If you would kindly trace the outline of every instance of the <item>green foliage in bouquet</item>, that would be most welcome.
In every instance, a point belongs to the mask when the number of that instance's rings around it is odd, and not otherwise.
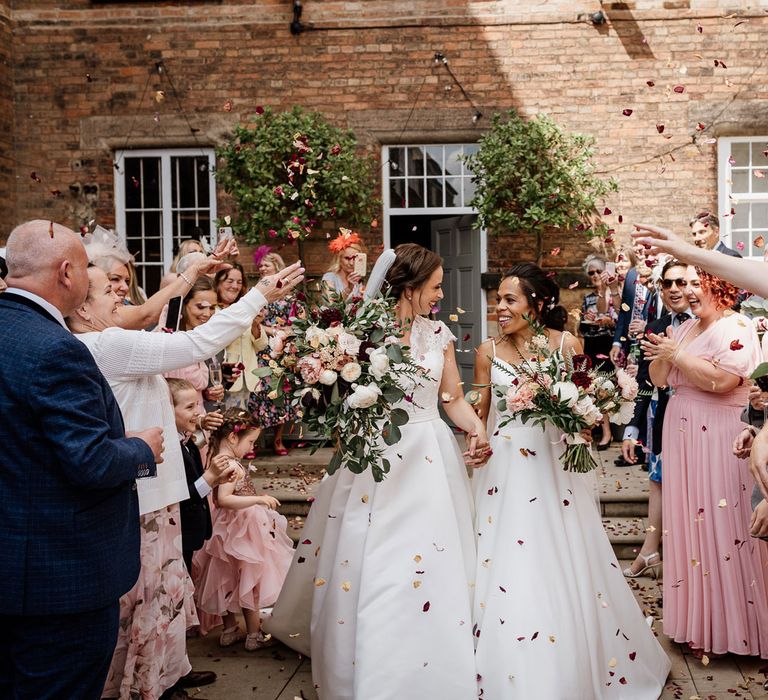
[[[326,470],[331,474],[343,467],[359,474],[370,468],[374,479],[381,482],[390,469],[390,463],[383,455],[386,445],[396,444],[401,438],[400,428],[410,420],[407,411],[394,405],[409,398],[403,386],[403,379],[431,381],[413,361],[409,349],[398,342],[401,333],[395,322],[394,305],[389,298],[355,299],[348,303],[341,295],[333,294],[325,305],[318,307],[303,306],[291,322],[290,334],[273,343],[272,358],[268,366],[255,371],[261,376],[270,377],[271,397],[276,401],[287,401],[298,408],[306,426],[337,448]]]
[[[604,236],[609,228],[596,218],[598,203],[609,192],[617,190],[617,183],[613,179],[604,180],[597,175],[592,160],[595,140],[591,137],[568,133],[547,115],[541,114],[526,120],[513,109],[504,114],[494,114],[490,130],[480,139],[478,152],[465,156],[465,163],[474,174],[476,189],[471,204],[479,212],[479,224],[492,232],[529,232],[539,236],[553,228],[584,231],[589,236]]]
[[[292,240],[303,240],[325,221],[339,219],[353,226],[368,225],[380,207],[375,195],[377,185],[375,160],[371,157],[358,154],[354,133],[332,126],[318,112],[305,112],[296,107],[289,112],[275,112],[266,107],[256,115],[252,126],[238,125],[229,141],[217,149],[218,165],[216,178],[237,203],[237,211],[231,222],[235,234],[251,243],[277,238]]]

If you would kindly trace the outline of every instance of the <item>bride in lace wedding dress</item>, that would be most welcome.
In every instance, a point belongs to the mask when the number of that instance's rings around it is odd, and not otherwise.
[[[453,349],[454,337],[444,324],[425,317],[442,297],[442,262],[438,255],[412,243],[396,248],[396,257],[385,279],[398,304],[398,316],[406,332],[402,342],[410,347],[414,359],[429,375],[414,385],[409,400],[402,404],[410,416],[399,442],[385,451],[392,468],[384,480],[376,484],[369,471],[356,475],[343,468],[323,481],[309,515],[286,584],[266,629],[289,645],[306,652],[309,633],[314,683],[321,700],[368,700],[432,698],[464,700],[477,696],[471,614],[475,558],[472,500],[465,462],[451,430],[439,416],[439,395],[450,418],[469,435],[468,463],[478,466],[485,461],[487,440],[484,427],[464,399]]]

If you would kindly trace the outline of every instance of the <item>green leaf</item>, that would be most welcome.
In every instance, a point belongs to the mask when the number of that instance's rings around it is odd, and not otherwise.
[[[397,343],[392,343],[386,347],[386,353],[388,357],[392,362],[397,363],[402,363],[403,357],[401,346]]]
[[[336,450],[330,460],[326,468],[327,474],[334,474],[338,470],[342,463],[342,453],[340,450]]]
[[[408,423],[409,419],[409,414],[404,409],[396,408],[391,411],[390,416],[390,422],[395,426],[402,426]]]
[[[400,429],[396,426],[388,422],[384,427],[382,434],[385,443],[390,446],[395,444],[400,441],[401,437],[401,433]]]
[[[755,369],[750,376],[751,379],[757,379],[764,376],[768,375],[768,362],[763,362],[758,365]]]
[[[252,369],[252,374],[258,377],[262,378],[267,377],[272,375],[272,369],[267,366],[259,367],[253,370]]]

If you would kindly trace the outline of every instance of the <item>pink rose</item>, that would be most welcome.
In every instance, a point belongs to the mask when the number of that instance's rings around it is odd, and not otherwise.
[[[278,332],[269,338],[270,356],[276,358],[281,355],[284,351],[286,339],[286,335],[282,332]]]
[[[301,358],[297,364],[303,380],[308,384],[314,384],[318,382],[323,368],[321,361],[317,358],[312,356]]]
[[[639,389],[636,379],[631,376],[623,369],[618,369],[616,373],[616,379],[621,391],[622,398],[627,401],[633,401],[637,396]]]
[[[509,411],[515,413],[535,407],[534,400],[536,393],[536,388],[529,383],[527,383],[518,388],[512,387],[507,391],[506,398],[506,404]]]

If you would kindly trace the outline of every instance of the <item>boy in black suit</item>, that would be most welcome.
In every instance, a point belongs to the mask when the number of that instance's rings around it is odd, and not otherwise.
[[[208,496],[214,487],[229,480],[234,474],[234,467],[228,466],[228,460],[222,454],[223,460],[212,460],[207,471],[204,467],[199,450],[191,436],[198,427],[200,418],[197,392],[191,383],[183,379],[167,379],[173,402],[175,421],[180,440],[190,498],[180,503],[180,510],[183,558],[191,576],[193,555],[212,534],[212,526]],[[183,697],[183,689],[210,684],[216,680],[216,674],[209,671],[192,671],[179,680],[173,690]]]

